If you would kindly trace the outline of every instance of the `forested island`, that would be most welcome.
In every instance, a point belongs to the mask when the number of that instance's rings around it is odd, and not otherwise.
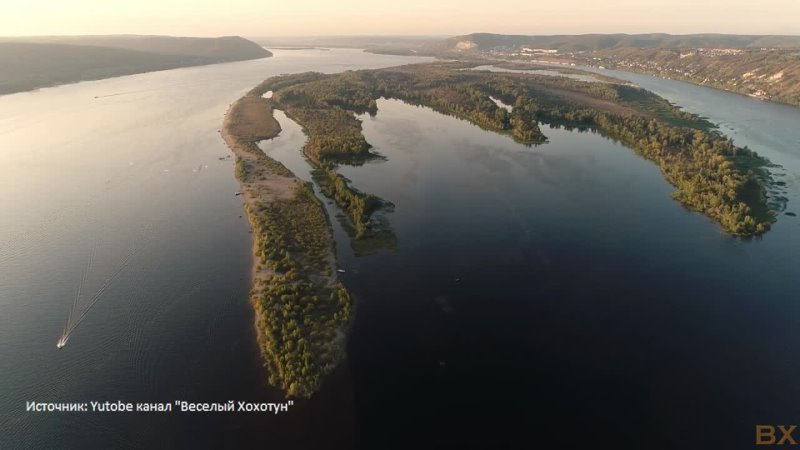
[[[256,88],[257,93],[273,92],[271,104],[283,110],[302,125],[310,137],[304,151],[317,164],[370,158],[369,145],[365,140],[356,114],[375,113],[377,99],[384,97],[397,99],[467,120],[489,130],[507,134],[519,142],[533,145],[545,142],[547,137],[539,129],[539,123],[571,128],[590,129],[621,142],[660,166],[665,178],[678,189],[672,196],[688,208],[706,214],[732,235],[747,237],[763,234],[774,220],[774,214],[767,205],[765,160],[748,149],[735,146],[730,139],[713,130],[711,124],[702,118],[682,111],[651,92],[624,84],[579,81],[561,77],[466,70],[480,63],[455,63],[424,64],[330,75],[310,73],[277,77],[266,81]],[[510,112],[492,100],[497,99],[513,107]]]
[[[254,259],[250,300],[255,310],[258,341],[271,384],[284,390],[289,396],[309,397],[318,389],[325,375],[332,371],[342,356],[353,303],[350,295],[337,279],[333,236],[329,221],[323,206],[314,194],[311,185],[295,177],[285,166],[266,155],[255,143],[277,136],[281,129],[273,117],[270,102],[253,91],[233,104],[226,115],[222,131],[224,139],[236,156],[235,173],[240,182],[244,205],[254,236],[253,249]]]
[[[302,126],[308,138],[302,151],[315,169],[314,178],[322,192],[346,212],[356,242],[381,233],[374,214],[390,203],[356,189],[336,171],[340,164],[361,164],[375,156],[363,134],[359,114],[377,114],[377,99],[392,98],[452,115],[533,147],[548,142],[538,124],[593,131],[621,142],[660,166],[665,179],[677,188],[673,197],[688,208],[706,214],[731,235],[750,238],[766,232],[775,218],[766,201],[767,161],[745,148],[737,147],[704,119],[682,111],[651,92],[625,84],[579,81],[563,77],[473,70],[479,63],[448,62],[423,64],[372,70],[351,71],[332,75],[305,73],[274,77],[264,81],[232,106],[225,119],[224,137],[237,156],[235,169],[246,200],[245,207],[254,232],[254,279],[251,299],[256,311],[259,340],[271,382],[293,396],[310,396],[341,358],[353,306],[351,295],[336,279],[334,245],[329,219],[310,185],[295,178],[283,165],[267,156],[255,143],[276,136],[281,128],[272,116],[272,109],[279,109]]]

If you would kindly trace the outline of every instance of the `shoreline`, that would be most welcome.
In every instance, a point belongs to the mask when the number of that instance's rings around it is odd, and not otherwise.
[[[65,85],[171,70],[254,60],[272,57],[273,53],[249,40],[239,37],[197,38],[158,36],[139,36],[135,39],[130,36],[88,36],[76,37],[52,36],[47,38],[27,37],[10,38],[0,41],[0,66],[8,66],[0,86],[0,95],[10,95]]]
[[[221,136],[236,158],[236,177],[239,182],[243,204],[253,236],[250,302],[254,310],[254,324],[261,355],[270,377],[269,382],[293,397],[309,397],[318,389],[326,375],[334,370],[342,358],[352,310],[352,299],[337,278],[335,246],[330,218],[308,183],[301,180],[279,162],[269,157],[258,147],[257,142],[278,136],[281,131],[280,123],[273,117],[271,101],[251,91],[230,105],[220,130]]]
[[[242,135],[242,130],[233,116],[238,111],[244,101],[249,98],[247,95],[238,99],[230,105],[225,114],[220,134],[223,140],[237,159],[250,153],[248,149],[257,142],[257,138],[261,136],[262,140],[271,139],[278,136],[281,131],[279,123],[277,128],[257,130],[257,128],[253,131],[261,131],[249,137]],[[263,330],[258,326],[262,319],[262,313],[257,307],[253,293],[262,280],[266,279],[267,275],[258,270],[260,261],[256,254],[256,242],[254,238],[251,250],[250,291],[249,302],[254,311],[254,318],[253,325],[256,331],[256,337],[259,349],[263,348],[265,337]],[[247,188],[247,184],[236,175],[242,197],[246,200],[244,204],[254,201],[253,193]],[[253,226],[249,208],[244,207],[252,234]]]
[[[633,70],[629,68],[622,68],[613,66],[609,66],[602,68],[590,66],[585,66],[598,70],[612,70],[636,75],[649,76],[666,81],[674,81],[686,83],[695,87],[699,87],[711,89],[717,91],[735,95],[772,104],[785,106],[793,108],[800,108],[800,103],[795,104],[787,101],[780,100],[770,97],[759,96],[755,94],[743,92],[736,89],[727,88],[695,81],[691,78],[678,75],[674,75],[671,77],[662,76],[659,72],[639,70]],[[590,73],[602,74],[593,71]]]
[[[7,90],[0,90],[0,97],[29,93],[35,93],[43,90],[78,84],[121,78],[132,76],[183,69],[188,69],[216,65],[252,61],[260,59],[270,58],[272,56],[264,56],[264,57],[236,60],[212,62],[207,62],[192,64],[185,64],[167,67],[137,70],[104,76],[91,77],[37,85],[19,89]],[[103,96],[98,96],[97,98],[103,98]]]
[[[723,87],[698,81],[690,77],[683,76],[679,74],[674,74],[670,77],[663,76],[661,72],[642,70],[638,70],[628,67],[621,67],[610,64],[603,66],[594,66],[580,60],[570,60],[576,64],[575,66],[566,66],[558,62],[536,61],[529,64],[540,64],[548,66],[574,69],[596,75],[608,77],[613,79],[614,77],[606,73],[600,72],[610,70],[645,76],[651,76],[666,81],[677,81],[686,83],[693,86],[707,88],[756,100],[778,105],[787,106],[793,108],[800,108],[800,103],[794,103],[774,98],[774,94],[767,96],[761,96],[751,93],[741,91],[733,86],[729,87]],[[510,59],[499,59],[495,61],[517,64],[526,64],[529,62]]]

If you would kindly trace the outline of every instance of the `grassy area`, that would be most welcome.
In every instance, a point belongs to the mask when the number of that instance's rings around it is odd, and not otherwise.
[[[665,99],[647,90],[636,87],[623,85],[616,86],[620,102],[633,107],[640,111],[650,115],[665,123],[678,127],[683,127],[697,129],[706,131],[715,129],[717,127],[706,119],[693,114],[684,112]]]
[[[312,171],[313,179],[320,187],[323,194],[334,200],[341,209],[348,214],[341,219],[342,226],[351,238],[352,248],[357,255],[363,255],[373,253],[380,250],[394,250],[397,245],[397,240],[386,217],[378,213],[393,209],[394,205],[374,195],[363,193],[351,187],[348,180],[336,172],[336,166],[330,163],[326,163]]]

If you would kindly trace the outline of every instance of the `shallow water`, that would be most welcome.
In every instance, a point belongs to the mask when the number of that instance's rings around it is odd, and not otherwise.
[[[556,70],[540,69],[511,69],[499,67],[492,65],[484,65],[482,66],[474,67],[472,70],[506,73],[520,73],[549,76],[558,77],[562,77],[589,82],[601,82],[596,76],[574,73],[562,73]]]

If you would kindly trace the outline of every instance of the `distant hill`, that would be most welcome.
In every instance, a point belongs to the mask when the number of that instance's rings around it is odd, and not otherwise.
[[[365,49],[384,48],[415,48],[420,45],[440,42],[448,37],[443,35],[437,36],[399,36],[383,35],[377,36],[364,35],[360,36],[318,36],[296,37],[273,37],[251,38],[266,47],[295,47],[299,48],[310,47],[353,48]]]
[[[257,44],[240,37],[198,38],[155,36],[52,36],[54,37],[0,38],[0,94],[6,94],[61,84],[184,67],[270,57],[271,53]]]
[[[701,85],[737,92],[759,98],[800,106],[800,36],[703,34],[683,35],[657,34],[603,34],[536,36],[477,33],[454,37],[427,44],[417,49],[415,53],[450,58],[491,57],[523,62],[534,60],[545,60],[565,63],[571,62],[583,65],[601,65],[605,67],[656,75],[665,78],[675,78]]]
[[[555,50],[562,52],[584,52],[630,48],[800,48],[800,36],[744,35],[710,34],[675,35],[657,33],[653,34],[599,34],[542,36],[532,35],[508,35],[484,33],[476,33],[468,35],[452,37],[426,46],[426,53],[446,53],[451,52],[466,53],[527,47],[531,48]]]
[[[576,57],[577,62],[585,64],[601,65],[622,70],[656,75],[663,78],[674,78],[702,85],[736,92],[759,98],[800,106],[800,50],[778,49],[763,50],[759,49],[628,49],[602,51],[587,54],[583,61]]]

